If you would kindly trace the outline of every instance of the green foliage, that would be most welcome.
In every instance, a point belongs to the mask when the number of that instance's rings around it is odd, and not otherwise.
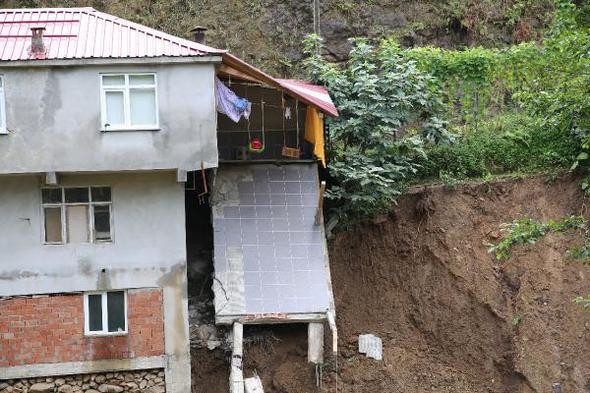
[[[505,260],[509,258],[511,249],[516,245],[525,244],[533,244],[549,233],[556,233],[563,232],[570,229],[579,229],[586,230],[586,222],[584,218],[580,216],[568,216],[557,221],[551,220],[546,223],[542,223],[529,218],[524,218],[516,220],[511,223],[502,225],[502,232],[505,234],[502,240],[496,245],[489,245],[488,251],[495,253],[496,260]]]
[[[520,315],[516,315],[512,318],[511,322],[513,326],[518,326],[522,321],[522,316]]]
[[[590,308],[590,295],[585,296],[587,297],[578,296],[572,301],[576,304],[580,305],[585,309],[586,309]]]
[[[548,169],[567,168],[577,154],[579,146],[566,130],[537,126],[534,119],[524,114],[517,113],[504,115],[482,123],[478,129],[468,128],[460,133],[456,144],[433,146],[427,150],[427,159],[419,161],[420,167],[418,174],[418,179],[442,178],[439,174],[444,173],[457,179],[480,178],[507,173],[532,173]]]
[[[414,61],[402,58],[400,48],[394,41],[385,40],[376,48],[363,39],[354,40],[349,61],[342,67],[327,62],[320,56],[321,42],[318,37],[311,36],[304,42],[309,56],[305,63],[311,77],[316,81],[328,87],[341,116],[327,122],[330,140],[330,173],[333,178],[333,185],[326,194],[332,203],[331,213],[344,222],[353,222],[360,218],[373,215],[388,209],[402,191],[409,178],[417,172],[416,158],[424,159],[423,144],[447,143],[453,140],[453,135],[447,131],[447,124],[440,116],[444,108],[439,92],[431,76],[418,70]]]

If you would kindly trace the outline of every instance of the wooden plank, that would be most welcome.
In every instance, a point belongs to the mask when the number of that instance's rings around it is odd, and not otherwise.
[[[320,189],[318,198],[318,206],[315,217],[315,224],[316,226],[321,224],[323,220],[323,211],[324,197],[326,186],[326,182],[322,180],[320,187]]]

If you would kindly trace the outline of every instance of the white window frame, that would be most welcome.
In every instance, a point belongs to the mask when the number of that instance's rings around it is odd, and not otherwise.
[[[84,334],[87,336],[113,336],[128,335],[128,311],[127,290],[113,290],[111,291],[97,291],[84,293]],[[124,313],[125,329],[124,331],[110,332],[108,330],[108,316],[107,293],[110,292],[123,292],[124,304]],[[103,330],[99,331],[90,331],[89,326],[90,321],[89,314],[89,303],[88,299],[89,295],[101,295],[102,324]]]
[[[0,75],[0,134],[8,134],[7,126],[6,121],[6,116],[5,93],[5,79],[3,75]]]
[[[104,185],[92,185],[90,186],[70,186],[48,187],[41,187],[41,194],[42,226],[42,237],[44,245],[88,244],[108,244],[114,242],[114,237],[113,202],[112,187]],[[89,241],[80,243],[71,243],[67,242],[67,226],[66,207],[71,206],[88,206],[88,219]],[[61,208],[61,242],[50,242],[46,241],[45,214],[45,208]],[[94,225],[94,206],[109,206],[110,230],[110,240],[95,240]],[[71,188],[84,188],[88,189],[89,195],[89,201],[77,203],[65,203],[65,190]],[[91,188],[103,188],[107,187],[111,189],[111,201],[106,202],[92,201]],[[45,189],[61,189],[61,193],[62,199],[60,203],[43,203],[42,192]]]
[[[101,130],[106,132],[111,131],[144,131],[149,130],[154,131],[159,130],[159,109],[158,88],[157,73],[143,72],[145,73],[99,73],[101,93]],[[155,96],[155,115],[156,123],[143,125],[131,125],[130,90],[134,89],[153,89]],[[107,126],[106,91],[123,92],[124,108],[124,124]],[[129,81],[129,76],[149,76],[154,76],[154,83],[147,85],[136,85],[130,86]],[[125,81],[124,85],[103,85],[103,76],[123,76]]]

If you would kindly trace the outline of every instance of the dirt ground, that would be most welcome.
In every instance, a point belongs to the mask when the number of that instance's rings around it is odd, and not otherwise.
[[[343,392],[367,393],[382,392],[475,392],[512,393],[551,392],[553,383],[560,383],[564,393],[590,392],[590,313],[572,302],[574,296],[590,294],[589,267],[568,258],[565,253],[571,246],[581,244],[584,234],[576,232],[548,236],[536,244],[516,247],[509,261],[498,262],[487,251],[487,244],[497,242],[500,237],[499,225],[521,217],[532,217],[540,220],[557,219],[565,215],[585,213],[584,201],[576,180],[568,176],[554,178],[540,177],[501,181],[489,184],[467,184],[451,189],[441,186],[415,189],[403,197],[390,214],[338,235],[329,244],[339,332],[339,356],[337,361],[327,356],[321,387],[316,387],[315,371],[306,361],[306,326],[285,326],[266,331],[266,336],[246,347],[244,361],[246,377],[256,371],[263,380],[266,393]],[[223,353],[200,349],[193,352],[194,392],[228,392],[228,364]],[[383,338],[384,360],[379,362],[357,354],[357,336],[362,333],[373,333]]]

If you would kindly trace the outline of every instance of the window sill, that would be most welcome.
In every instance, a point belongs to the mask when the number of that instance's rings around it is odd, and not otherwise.
[[[128,335],[128,332],[96,332],[98,333],[85,332],[84,336],[87,338],[91,338],[110,337],[124,336]]]
[[[90,242],[70,243],[43,243],[44,246],[79,246],[83,245],[87,246],[92,245],[105,245],[114,244],[114,240],[106,240],[102,241],[103,240],[99,241]]]
[[[143,131],[152,132],[156,132],[161,130],[160,127],[156,126],[148,126],[144,127],[121,127],[115,128],[115,127],[106,129],[102,129],[99,131],[105,133],[114,132],[134,132]]]

